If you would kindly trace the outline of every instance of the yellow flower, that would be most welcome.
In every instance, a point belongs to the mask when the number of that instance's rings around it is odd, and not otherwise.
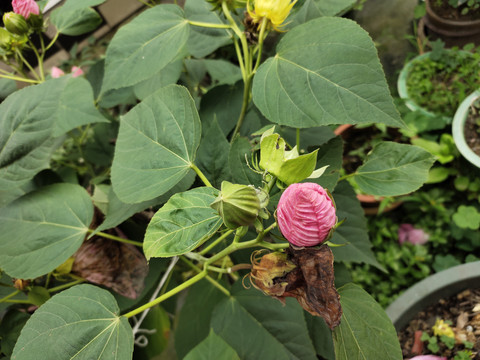
[[[261,23],[264,18],[268,19],[272,27],[277,31],[281,31],[281,27],[285,25],[284,22],[288,16],[292,8],[295,4],[297,0],[292,1],[290,0],[255,0],[254,11],[251,11],[248,7],[248,12],[252,18],[255,23]]]
[[[439,336],[444,335],[448,337],[454,338],[455,336],[453,329],[448,324],[444,322],[444,320],[437,319],[435,324],[432,328],[435,336]]]

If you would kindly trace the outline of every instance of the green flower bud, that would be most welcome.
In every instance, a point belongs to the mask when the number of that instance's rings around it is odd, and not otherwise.
[[[211,205],[211,207],[217,211],[223,219],[225,224],[229,228],[234,229],[240,226],[246,226],[252,224],[257,217],[261,208],[260,200],[257,194],[257,190],[252,186],[233,184],[227,181],[223,181],[221,185],[221,191],[219,195]]]
[[[2,28],[0,28],[0,47],[3,48],[7,48],[11,40],[11,35],[6,29]]]
[[[5,13],[3,17],[3,21],[5,25],[5,27],[10,33],[18,35],[23,35],[28,33],[29,29],[29,27],[25,19],[22,15],[16,14],[13,12],[7,12],[9,13]]]

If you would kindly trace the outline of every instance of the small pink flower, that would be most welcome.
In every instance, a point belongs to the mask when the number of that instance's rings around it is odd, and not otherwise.
[[[78,77],[83,75],[84,74],[83,70],[79,67],[75,66],[73,66],[71,70],[72,76],[73,77]]]
[[[447,358],[445,357],[441,357],[433,355],[419,355],[421,356],[416,356],[410,359],[411,360],[447,360]]]
[[[55,66],[54,65],[51,69],[51,74],[52,78],[59,78],[61,76],[65,75],[64,71],[59,68]]]
[[[422,245],[426,243],[429,239],[429,234],[425,232],[421,229],[415,228],[410,224],[401,224],[399,228],[398,233],[399,243],[402,244],[405,242],[409,242],[415,245]]]
[[[13,10],[16,14],[20,14],[21,15],[27,20],[31,13],[32,14],[39,15],[40,11],[38,4],[33,0],[12,0],[12,4]]]
[[[282,195],[278,204],[277,211],[277,219],[280,230],[287,240],[293,245],[301,247],[318,245],[327,239],[331,229],[335,226],[337,219],[333,202],[325,190],[320,185],[313,183],[297,183],[289,186]]]

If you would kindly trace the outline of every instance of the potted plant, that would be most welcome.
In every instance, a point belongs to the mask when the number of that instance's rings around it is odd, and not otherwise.
[[[436,119],[436,124],[431,125],[431,129],[441,129],[451,122],[457,108],[463,99],[480,85],[480,54],[476,51],[472,52],[455,49],[445,49],[442,43],[436,42],[432,44],[433,50],[418,56],[406,63],[399,75],[397,83],[398,93],[405,103],[411,110],[420,112],[425,116]]]
[[[423,19],[428,30],[427,34],[431,40],[440,39],[444,41],[448,47],[457,46],[463,46],[469,43],[474,43],[480,46],[480,2],[477,0],[425,0],[426,9],[426,13]]]
[[[414,340],[415,326],[428,322],[427,326],[432,327],[438,318],[437,327],[440,321],[445,321],[446,314],[440,310],[441,306],[436,303],[443,299],[451,298],[461,302],[466,293],[461,292],[478,289],[480,278],[480,261],[455,266],[427,277],[410,288],[394,301],[386,310],[395,327],[400,333],[408,326],[412,319],[416,318],[416,323],[411,323],[408,329],[409,344],[404,349],[404,356],[412,356],[412,352],[417,355],[424,354],[432,354],[436,347],[429,344],[437,343],[437,339],[431,339],[437,335],[441,338],[442,334],[436,333],[421,337],[421,331],[415,335],[419,338]],[[467,337],[461,335],[478,330],[478,326],[467,328],[469,321],[473,317],[474,305],[469,307],[467,316],[460,314],[452,315],[449,319],[456,332],[449,333],[454,336],[453,343],[467,341]],[[473,352],[477,353],[480,349],[478,344],[467,345],[466,350],[473,348]],[[452,303],[446,303],[452,308],[457,307]],[[458,317],[466,319],[458,322]],[[407,338],[401,334],[402,340]],[[426,311],[429,307],[436,304],[432,308]],[[443,338],[443,341],[450,341]]]
[[[105,1],[66,0],[48,19],[56,34],[50,42],[43,41],[46,24],[39,1],[12,0],[14,12],[5,16],[0,41],[0,55],[9,70],[0,70],[2,81],[15,81],[27,86],[12,93],[0,104],[0,295],[2,351],[5,356],[20,360],[39,356],[48,359],[130,359],[143,351],[149,359],[158,356],[184,358],[301,359],[361,357],[386,359],[374,346],[380,337],[390,359],[402,359],[394,328],[379,305],[360,287],[335,279],[334,262],[366,262],[378,267],[366,233],[365,219],[352,188],[340,179],[342,141],[333,135],[329,125],[371,123],[400,127],[404,125],[393,104],[374,44],[368,34],[353,21],[333,16],[345,9],[345,2],[306,20],[304,15],[312,5],[283,0],[246,2],[187,0],[184,7],[141,0],[147,8],[114,34],[104,54],[88,68],[51,69],[45,65],[45,56],[60,35],[79,35],[92,30],[101,18],[93,7]],[[367,191],[382,196],[406,194],[422,186],[434,159],[429,153],[415,146],[386,142],[378,145],[354,178]],[[267,37],[284,30],[290,12],[296,20],[279,40],[270,57],[263,51]],[[280,131],[286,128],[297,136],[287,141]],[[38,61],[36,68],[24,57],[26,52]],[[246,274],[254,288],[241,281]]]
[[[480,92],[476,91],[469,95],[460,105],[454,117],[452,125],[452,130],[453,138],[458,149],[463,156],[471,163],[477,167],[480,167],[480,159],[479,148],[480,136],[479,132],[478,99],[480,96]]]

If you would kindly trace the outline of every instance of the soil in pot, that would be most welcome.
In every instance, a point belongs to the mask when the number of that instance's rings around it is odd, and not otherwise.
[[[480,288],[463,291],[447,299],[441,299],[436,303],[419,312],[409,323],[406,328],[399,332],[398,334],[404,358],[408,359],[417,355],[422,355],[432,354],[445,357],[448,359],[454,359],[455,355],[459,352],[466,349],[463,341],[468,341],[472,346],[470,350],[473,354],[472,359],[480,359]],[[427,333],[430,338],[434,335],[432,328],[438,319],[443,320],[450,323],[456,339],[455,343],[451,349],[442,341],[437,342],[439,350],[436,353],[428,348],[428,339],[422,342],[419,338],[419,331]],[[417,331],[417,340],[415,340],[415,335]]]
[[[449,4],[449,0],[430,0],[430,5],[433,11],[439,16],[445,19],[454,20],[464,21],[468,21],[480,19],[480,9],[469,9],[466,4],[460,6],[455,8]]]
[[[467,144],[472,150],[474,152],[480,157],[480,128],[479,124],[480,120],[479,105],[470,107],[470,110],[465,121],[464,132],[465,140]]]

